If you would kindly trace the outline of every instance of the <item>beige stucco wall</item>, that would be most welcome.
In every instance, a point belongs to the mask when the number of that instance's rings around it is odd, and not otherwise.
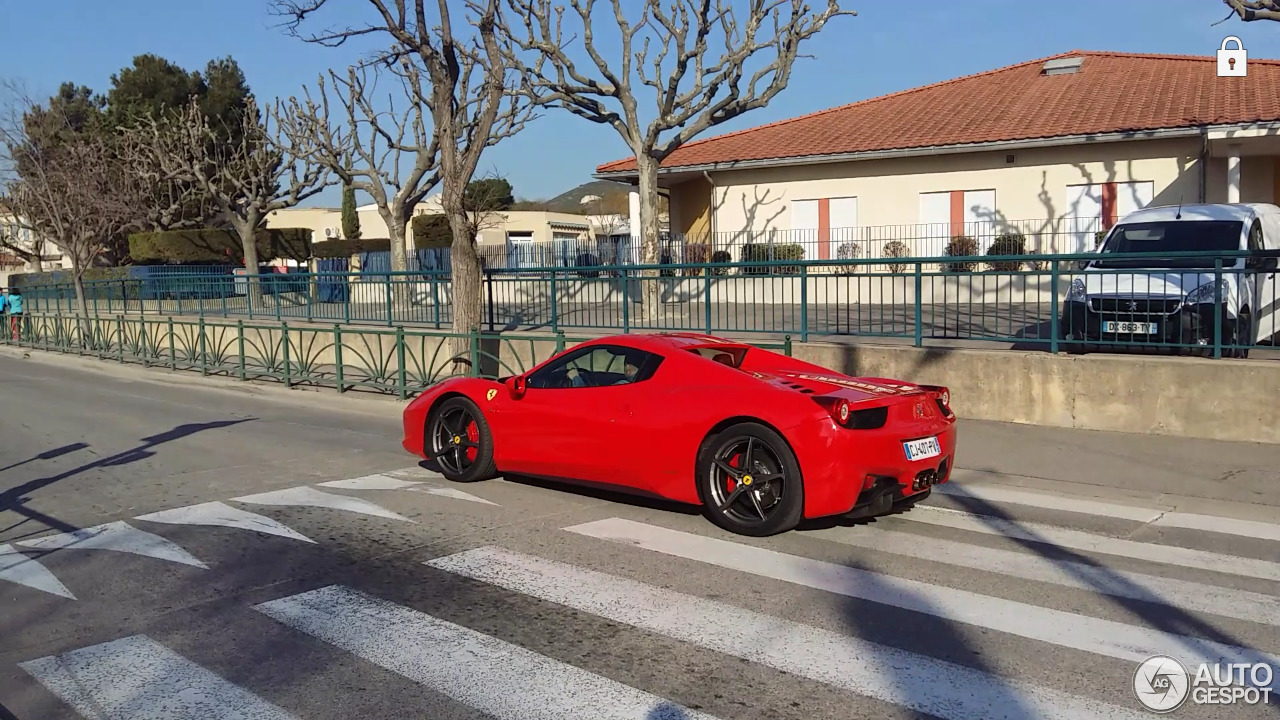
[[[696,237],[707,237],[712,231],[711,214],[712,186],[704,178],[696,178],[671,186],[669,192],[671,210],[670,215],[670,232]]]
[[[506,211],[487,219],[480,233],[479,242],[485,245],[505,245],[507,232],[532,232],[534,242],[550,242],[557,231],[572,232],[571,228],[592,233],[590,220],[584,215],[538,211]],[[324,241],[324,228],[331,227],[341,233],[341,211],[333,208],[290,208],[269,214],[265,226],[274,228],[291,227],[311,228],[314,241]],[[368,239],[389,237],[387,226],[376,208],[358,211],[362,237]],[[425,202],[417,209],[429,212],[436,208],[436,204]],[[409,234],[409,246],[414,247],[411,228]]]
[[[712,173],[715,184],[715,230],[721,233],[743,230],[790,230],[789,202],[798,199],[857,197],[858,224],[862,227],[919,224],[921,193],[963,190],[995,190],[996,221],[1052,221],[1077,215],[1068,204],[1068,185],[1111,182],[1152,181],[1154,205],[1199,201],[1201,139],[1191,138],[1108,143],[966,154],[956,154]],[[1270,156],[1242,157],[1241,201],[1273,202],[1275,164]],[[1211,158],[1207,165],[1207,202],[1226,202],[1226,158]],[[674,207],[681,199],[696,211],[697,202],[673,192],[673,217],[686,218],[691,211]]]

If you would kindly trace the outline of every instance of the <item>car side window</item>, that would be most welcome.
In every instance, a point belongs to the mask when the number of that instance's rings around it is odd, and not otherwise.
[[[528,376],[527,388],[579,388],[631,384],[642,382],[652,376],[662,360],[661,356],[627,347],[604,345],[598,345],[571,353]]]

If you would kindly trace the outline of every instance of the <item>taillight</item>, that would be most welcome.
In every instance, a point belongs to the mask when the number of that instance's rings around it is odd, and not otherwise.
[[[888,407],[882,406],[859,410],[853,409],[848,401],[840,398],[822,397],[814,397],[814,400],[824,407],[838,425],[852,429],[877,429],[883,427],[887,421]]]
[[[935,400],[945,416],[949,416],[954,414],[950,407],[950,396],[949,389],[945,387],[939,387],[934,389],[938,394]]]

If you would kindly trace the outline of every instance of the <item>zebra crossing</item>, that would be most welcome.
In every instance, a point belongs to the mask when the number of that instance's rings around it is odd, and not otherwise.
[[[747,717],[813,717],[802,702],[750,711],[723,698],[732,693],[694,693],[683,679],[621,672],[606,643],[574,658],[548,651],[484,622],[486,598],[506,598],[494,612],[515,612],[509,622],[561,640],[581,630],[547,621],[546,607],[582,623],[625,629],[698,655],[718,675],[745,675],[744,667],[767,668],[774,683],[805,682],[840,700],[834,717],[1047,718],[1070,720],[1150,717],[1135,695],[1138,663],[1153,656],[1170,656],[1188,667],[1234,663],[1280,669],[1280,562],[1280,524],[1184,513],[993,485],[956,486],[945,491],[979,498],[999,516],[924,504],[888,519],[752,540],[722,533],[700,519],[613,506],[531,531],[524,542],[488,537],[413,560],[414,582],[464,582],[480,589],[464,610],[435,608],[343,582],[320,581],[245,604],[245,614],[269,622],[305,647],[324,647],[378,674],[383,684],[406,683],[486,719],[519,720],[574,718],[681,720]],[[238,655],[236,646],[174,649],[162,634],[144,632],[17,662],[20,669],[80,718],[180,720],[317,720],[348,715],[300,708],[295,695],[227,678],[205,654]],[[516,513],[508,503],[429,481],[410,470],[259,493],[140,515],[143,524],[236,527],[315,546],[317,533],[244,508],[309,507],[412,525],[416,520],[370,499],[333,492],[405,491]],[[212,565],[158,534],[118,520],[91,529],[0,546],[0,579],[71,600],[65,585],[16,549],[80,548],[131,552],[197,569]],[[1250,539],[1268,550],[1240,556],[1137,537],[1136,530],[1155,527]],[[1115,533],[1101,533],[1019,518],[1030,507],[1115,520]],[[1196,706],[1189,699],[1175,717],[1274,717],[1280,703],[1269,706]],[[954,644],[972,643],[970,658],[932,648],[918,630],[949,629]],[[832,623],[825,609],[847,601],[862,623]],[[405,708],[402,717],[446,717],[431,707]],[[901,643],[884,623],[906,619]],[[1261,689],[1280,691],[1280,676],[1272,674]]]

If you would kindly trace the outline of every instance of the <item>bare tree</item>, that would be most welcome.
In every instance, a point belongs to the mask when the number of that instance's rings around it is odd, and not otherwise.
[[[11,216],[1,210],[11,204],[1,193],[0,196],[0,219],[0,251],[10,254],[25,263],[34,266],[36,272],[43,272],[43,260],[46,250],[46,242],[30,225],[21,218]]]
[[[94,266],[108,240],[135,227],[151,195],[138,167],[132,165],[123,158],[113,136],[97,133],[72,133],[56,148],[39,148],[14,137],[6,138],[10,153],[22,162],[23,175],[9,180],[0,198],[0,213],[18,218],[42,240],[53,242],[70,260],[79,316],[88,317],[84,279],[87,270]]]
[[[1280,0],[1222,0],[1232,11],[1224,20],[1229,18],[1233,15],[1238,16],[1243,22],[1249,22],[1261,20],[1280,21]]]
[[[611,0],[612,14],[596,10],[596,0],[568,0],[582,27],[580,39],[585,62],[581,68],[568,54],[574,38],[566,37],[563,26],[565,8],[556,0],[505,0],[515,16],[502,27],[527,30],[512,42],[531,56],[525,66],[525,82],[539,104],[562,108],[593,122],[614,127],[636,157],[639,185],[643,264],[659,262],[658,172],[662,161],[680,147],[710,128],[766,105],[786,87],[802,43],[818,33],[834,17],[856,13],[840,10],[838,0],[828,0],[822,12],[812,12],[805,0],[749,0],[741,26],[731,0]],[[612,66],[599,49],[593,21],[603,19],[621,34],[616,63]],[[646,281],[642,292],[644,316],[653,317],[660,305],[660,288],[656,282]],[[646,87],[657,96],[653,119],[642,119],[637,91]],[[712,36],[720,35],[724,46],[718,57],[708,54]],[[763,58],[753,70],[748,67],[756,58]],[[627,17],[639,11],[634,23]],[[656,278],[657,269],[644,272]]]
[[[409,57],[402,56],[398,64],[349,66],[345,78],[332,71],[319,78],[315,95],[306,87],[302,100],[292,96],[287,102],[287,111],[282,117],[282,129],[299,156],[329,169],[346,185],[369,194],[389,231],[392,271],[408,271],[407,236],[414,209],[439,182],[439,143],[417,98],[422,95],[422,73]],[[393,75],[401,85],[387,93],[388,109],[380,110],[374,106],[379,94],[378,81],[383,74]],[[332,93],[325,87],[332,84]]]
[[[425,71],[426,83],[416,98],[430,111],[434,140],[438,146],[442,209],[452,229],[451,278],[454,309],[453,330],[461,335],[453,344],[455,356],[466,357],[469,343],[464,335],[480,326],[482,311],[481,271],[475,240],[475,232],[465,204],[465,188],[475,175],[483,150],[518,132],[531,119],[530,106],[507,80],[512,70],[506,63],[511,54],[501,43],[508,33],[499,27],[498,0],[466,0],[468,23],[475,32],[465,39],[455,33],[449,0],[437,0],[433,13],[425,0],[367,0],[374,10],[370,23],[344,26],[311,34],[299,34],[299,26],[331,3],[327,0],[273,0],[277,13],[289,18],[286,24],[292,34],[307,42],[338,47],[351,38],[385,33],[393,43],[390,50],[379,53],[368,62],[394,63],[406,52],[417,54],[414,60]]]
[[[137,165],[155,168],[157,175],[151,183],[178,183],[206,196],[218,210],[219,219],[233,227],[241,241],[245,266],[250,275],[256,274],[259,262],[255,235],[270,213],[295,206],[334,183],[328,169],[300,153],[278,128],[291,122],[278,104],[274,110],[262,111],[252,96],[243,111],[239,138],[231,144],[217,142],[222,128],[205,116],[198,101],[193,98],[185,109],[164,120],[148,119],[122,133]],[[253,277],[249,283],[249,302],[260,301],[260,287]],[[287,117],[283,122],[274,121],[281,116]]]

